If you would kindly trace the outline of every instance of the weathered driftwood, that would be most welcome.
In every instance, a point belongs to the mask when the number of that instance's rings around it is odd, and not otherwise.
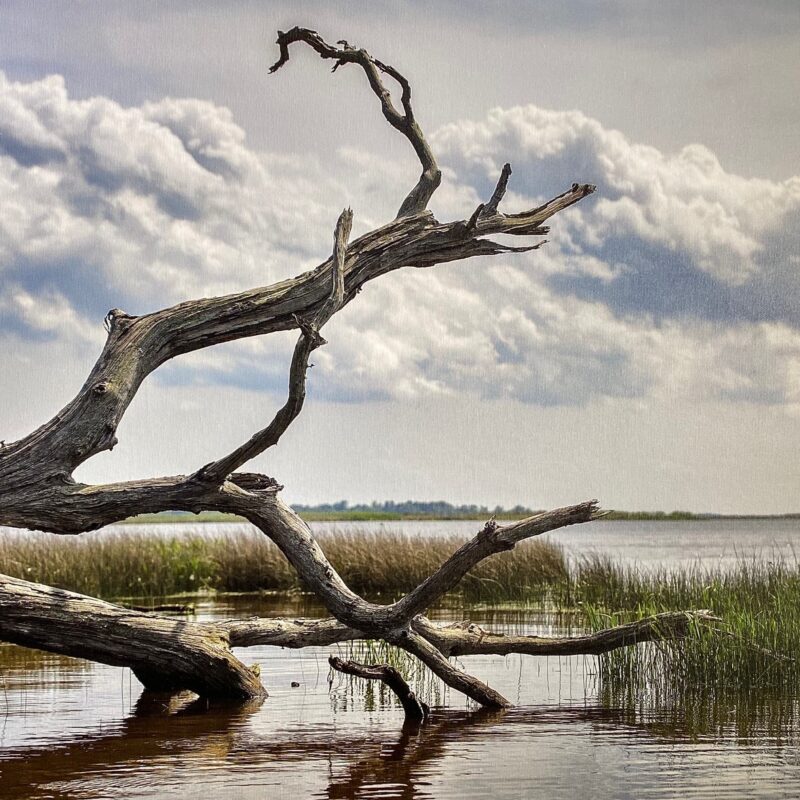
[[[353,628],[335,619],[290,620],[255,617],[211,623],[201,623],[137,611],[80,594],[0,575],[0,639],[52,652],[131,668],[146,687],[158,691],[189,689],[203,696],[240,698],[266,696],[256,671],[246,667],[230,652],[232,647],[270,646],[301,648],[374,638],[377,634]],[[514,653],[543,656],[603,653],[620,646],[685,637],[695,624],[717,622],[707,611],[665,613],[593,633],[570,637],[510,636],[493,633],[473,624],[437,625],[418,613],[407,626],[388,632],[382,637],[416,655],[448,684],[488,707],[508,707],[507,699],[457,668],[446,657],[469,655],[506,655]]]
[[[172,619],[122,608],[90,597],[0,575],[0,638],[6,641],[61,654],[81,657],[112,665],[130,667],[146,688],[163,691],[189,689],[202,696],[226,696],[243,699],[265,695],[257,674],[232,655],[226,634],[180,619]]]
[[[189,688],[205,696],[256,697],[264,692],[257,675],[231,654],[231,645],[270,644],[293,647],[379,637],[417,656],[448,684],[486,706],[507,706],[503,697],[447,660],[447,655],[471,652],[592,652],[656,636],[651,623],[572,641],[512,640],[490,634],[476,638],[470,629],[440,629],[419,616],[481,560],[532,536],[597,517],[594,500],[500,527],[492,521],[415,590],[389,606],[370,603],[352,592],[328,561],[306,524],[277,496],[282,487],[269,476],[239,471],[248,461],[275,445],[302,409],[310,354],[325,342],[319,330],[371,280],[402,267],[424,268],[466,258],[537,249],[544,241],[514,247],[486,238],[497,233],[540,238],[547,233],[546,220],[595,191],[593,185],[576,183],[553,200],[518,214],[499,212],[512,169],[505,164],[491,198],[479,205],[468,219],[441,223],[426,208],[442,174],[413,112],[409,82],[392,67],[343,42],[336,48],[308,29],[296,28],[277,37],[281,55],[271,72],[288,62],[290,45],[303,42],[337,67],[351,63],[362,68],[388,122],[410,141],[423,169],[395,219],[349,243],[353,212],[344,210],[335,226],[333,254],[318,267],[291,280],[227,296],[193,300],[138,317],[113,308],[105,318],[109,337],[81,391],[52,419],[21,440],[0,446],[0,524],[61,534],[80,534],[136,514],[169,510],[230,512],[247,518],[275,542],[296,569],[304,584],[322,600],[334,619],[315,622],[247,620],[209,626],[147,614],[11,578],[0,578],[0,639],[132,668],[149,688]],[[288,399],[267,426],[237,448],[189,474],[101,485],[76,482],[72,472],[93,455],[115,447],[117,426],[144,379],[170,358],[227,341],[289,329],[300,331],[290,365]],[[399,111],[382,80],[388,74],[402,90]],[[671,632],[678,636],[685,624],[675,619]]]

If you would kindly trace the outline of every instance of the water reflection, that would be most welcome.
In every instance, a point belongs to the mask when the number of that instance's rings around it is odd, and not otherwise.
[[[203,758],[208,755],[219,758],[229,753],[236,740],[236,732],[246,718],[258,710],[263,700],[255,700],[246,705],[230,706],[214,706],[190,693],[172,696],[143,691],[136,702],[133,714],[110,734],[100,731],[78,737],[61,745],[7,751],[0,762],[0,776],[2,780],[2,796],[10,798],[69,798],[83,796],[72,782],[76,778],[82,783],[90,782],[104,774],[123,774],[155,759],[179,757],[190,749],[194,750],[193,758]],[[195,749],[194,744],[202,740],[202,746]]]
[[[685,743],[684,732],[672,728],[666,719],[641,720],[634,711],[597,705],[575,708],[467,712],[438,710],[425,725],[405,725],[390,733],[349,727],[310,729],[290,738],[277,738],[247,725],[260,710],[262,700],[243,708],[217,707],[186,697],[170,699],[144,692],[121,727],[111,733],[100,732],[60,746],[28,750],[2,762],[2,796],[8,798],[89,798],[119,796],[193,797],[213,786],[236,785],[237,797],[264,797],[263,788],[280,775],[299,795],[321,798],[393,798],[415,800],[424,798],[481,796],[480,775],[490,774],[496,797],[519,797],[526,787],[538,786],[552,796],[574,796],[625,778],[627,786],[616,785],[615,797],[643,797],[675,785],[676,770],[653,769],[653,759],[675,757],[675,743]],[[689,796],[722,796],[712,774],[732,758],[729,750],[695,739],[694,750],[684,767],[694,777]],[[776,792],[798,778],[797,753],[773,763],[748,764],[748,769],[772,778],[769,786]],[[587,757],[569,741],[569,733],[579,733],[611,758],[604,770],[583,770]],[[553,770],[568,777],[569,794],[552,785]],[[629,750],[634,756],[614,765],[619,746]],[[754,752],[763,758],[771,745],[762,743]],[[639,769],[627,776],[632,763]],[[558,746],[557,731],[565,740]]]
[[[798,700],[764,691],[744,696],[736,690],[677,695],[627,692],[625,686],[600,679],[594,659],[468,658],[463,665],[516,701],[520,707],[501,713],[459,708],[460,697],[441,693],[439,699],[451,707],[435,709],[427,725],[407,726],[391,697],[355,682],[327,684],[327,648],[291,651],[260,647],[240,652],[249,663],[259,663],[271,697],[245,707],[211,705],[188,694],[170,698],[141,691],[131,672],[4,645],[0,649],[0,798],[57,798],[219,797],[260,798],[293,794],[300,798],[514,798],[536,796],[571,799],[584,794],[599,798],[793,796],[800,794]],[[470,609],[472,620],[506,631],[559,634],[573,624],[569,618],[523,612]],[[278,598],[237,598],[199,608],[201,618],[288,612]],[[293,598],[289,613],[314,611],[303,598]]]

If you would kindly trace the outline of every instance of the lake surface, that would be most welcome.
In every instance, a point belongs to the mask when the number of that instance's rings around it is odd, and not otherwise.
[[[259,663],[270,698],[244,708],[211,708],[188,695],[170,700],[147,695],[129,671],[0,644],[0,797],[7,798],[428,798],[669,798],[800,797],[800,734],[797,701],[776,707],[767,694],[762,697],[700,697],[697,702],[624,696],[602,681],[595,658],[470,657],[461,659],[463,666],[505,694],[517,707],[504,713],[475,710],[462,696],[445,690],[437,681],[422,678],[415,688],[436,708],[429,723],[419,728],[405,727],[401,708],[377,687],[335,675],[329,684],[328,654],[352,655],[345,646],[295,651],[262,647],[236,651],[249,664]],[[645,568],[692,563],[724,567],[739,558],[794,558],[793,543],[800,533],[797,521],[740,521],[680,523],[606,522],[568,529],[552,537],[575,555],[591,549]],[[306,597],[292,598],[224,598],[198,606],[197,619],[206,620],[254,615],[320,616],[324,612]],[[438,619],[469,618],[497,631],[540,634],[575,633],[563,616],[483,608],[457,612],[441,608]],[[473,532],[477,523],[402,523],[381,523],[428,535],[454,531]],[[350,522],[315,527],[354,527]]]
[[[730,568],[743,559],[774,560],[782,559],[795,563],[800,552],[800,519],[721,519],[689,521],[600,521],[567,527],[540,537],[561,544],[573,558],[592,553],[607,555],[616,563],[623,563],[646,569],[695,565],[714,568]],[[360,523],[311,523],[312,530],[323,532],[359,528],[372,530],[403,531],[409,534],[436,536],[457,533],[467,538],[480,530],[481,522],[460,520],[451,522],[437,521],[403,521]]]

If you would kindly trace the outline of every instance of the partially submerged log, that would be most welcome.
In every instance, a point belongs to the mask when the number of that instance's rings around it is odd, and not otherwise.
[[[5,576],[0,576],[0,637],[5,641],[64,655],[79,657],[115,666],[129,666],[146,688],[159,691],[176,691],[188,689],[204,697],[225,697],[242,700],[266,695],[258,675],[243,664],[232,654],[227,636],[223,632],[194,623],[126,609],[94,598]]]
[[[221,297],[193,300],[138,317],[113,308],[105,318],[109,338],[81,390],[55,417],[21,440],[0,446],[0,525],[76,535],[138,514],[171,510],[228,512],[245,517],[276,543],[309,589],[322,601],[334,619],[313,622],[248,620],[209,625],[162,617],[0,575],[0,638],[26,646],[132,668],[147,688],[171,690],[189,689],[203,696],[242,699],[265,695],[259,676],[233,656],[230,647],[260,644],[299,647],[366,638],[383,639],[418,658],[451,687],[487,707],[508,707],[506,698],[447,659],[451,654],[593,652],[659,637],[685,635],[688,617],[660,618],[573,640],[543,640],[538,637],[504,637],[480,631],[434,626],[421,615],[480,561],[533,536],[598,517],[596,501],[584,502],[500,527],[492,520],[412,592],[387,606],[368,602],[351,590],[331,565],[306,524],[277,496],[282,488],[272,477],[239,471],[246,463],[275,445],[302,410],[310,355],[325,342],[320,331],[328,320],[356,296],[366,282],[403,267],[425,268],[466,258],[530,251],[542,246],[548,219],[594,192],[594,185],[576,183],[549,202],[516,214],[499,211],[512,170],[504,165],[493,194],[466,219],[440,223],[426,207],[443,177],[412,108],[410,84],[398,70],[341,41],[333,47],[312,30],[295,28],[278,36],[280,56],[272,72],[287,64],[291,45],[304,44],[338,68],[350,64],[362,69],[388,123],[409,141],[421,164],[421,176],[402,202],[395,219],[350,243],[353,212],[346,208],[336,222],[332,255],[316,268],[289,281]],[[300,331],[289,368],[288,399],[265,427],[236,448],[189,474],[100,485],[81,484],[72,477],[75,469],[97,453],[113,449],[120,420],[145,378],[171,358],[220,343],[283,330]],[[486,238],[495,234],[540,238],[517,247]],[[399,107],[384,83],[386,75],[400,87]]]
[[[375,638],[373,633],[355,629],[335,619],[291,620],[260,618],[203,623],[139,612],[80,594],[0,575],[0,640],[116,666],[129,666],[146,688],[155,691],[177,691],[188,689],[204,697],[238,699],[267,697],[257,669],[245,666],[231,651],[231,647],[272,646],[293,648],[322,647],[345,642]],[[380,637],[421,658],[449,687],[460,690],[485,707],[504,708],[511,704],[499,694],[447,660],[452,655],[558,655],[597,654],[642,642],[684,638],[697,623],[713,624],[719,621],[706,611],[665,613],[598,632],[572,637],[506,636],[470,624],[438,625],[417,614],[407,627]],[[349,666],[340,660],[331,665],[354,676],[363,667],[360,677],[383,680],[402,699],[410,689],[396,675],[364,665]]]
[[[397,669],[388,664],[366,665],[334,656],[329,656],[329,664],[332,669],[345,674],[368,680],[379,680],[391,690],[401,703],[407,720],[421,722],[428,716],[430,709],[424,702],[420,701]]]

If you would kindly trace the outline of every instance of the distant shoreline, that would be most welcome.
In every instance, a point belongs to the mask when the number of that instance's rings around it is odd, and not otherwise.
[[[341,522],[446,521],[484,521],[491,517],[501,520],[513,521],[539,512],[529,509],[525,513],[504,512],[433,514],[386,512],[349,509],[332,511],[301,508],[297,513],[307,522]],[[750,514],[744,515],[682,512],[654,512],[609,510],[599,521],[657,521],[661,522],[727,520],[783,520],[800,519],[800,513],[774,514]],[[197,515],[187,512],[167,512],[156,514],[146,514],[124,520],[122,524],[151,524],[245,522],[243,518],[232,515],[213,512],[203,512]]]

